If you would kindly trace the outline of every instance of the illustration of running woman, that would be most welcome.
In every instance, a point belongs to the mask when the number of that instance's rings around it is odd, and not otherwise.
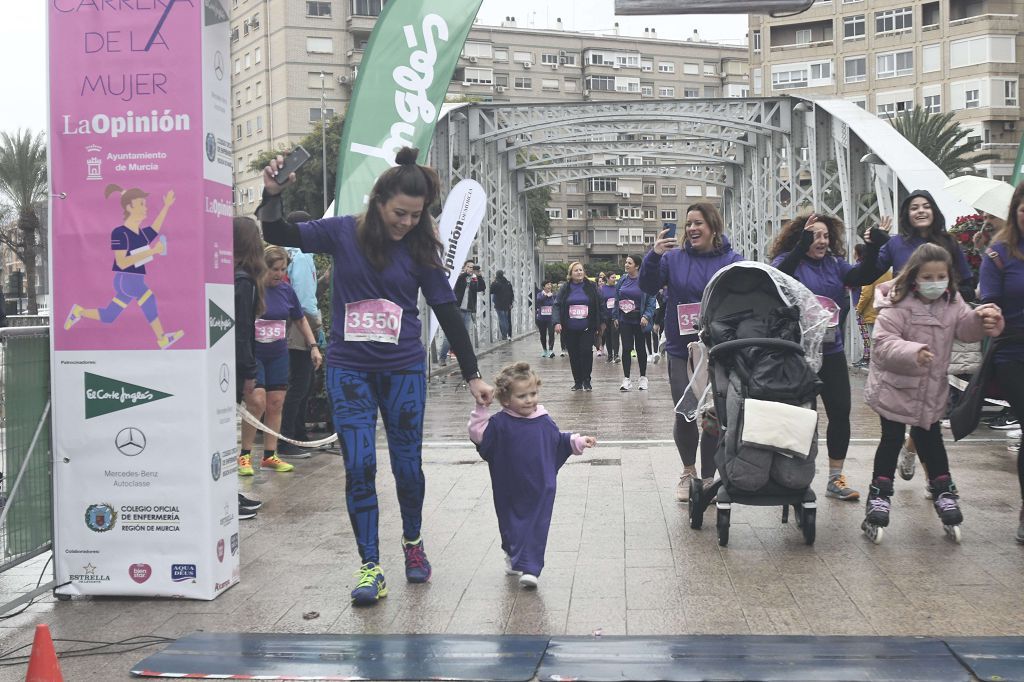
[[[165,332],[159,317],[155,295],[145,282],[146,266],[155,256],[166,254],[166,240],[159,234],[169,209],[175,201],[174,191],[168,191],[163,198],[163,206],[150,227],[142,227],[147,215],[147,193],[138,188],[124,189],[115,184],[108,184],[105,190],[105,198],[116,192],[121,192],[120,201],[124,214],[124,224],[115,228],[111,234],[111,248],[114,253],[113,269],[114,274],[113,285],[115,295],[105,308],[86,308],[78,304],[73,305],[64,324],[64,329],[69,330],[84,318],[101,321],[106,324],[113,323],[133,301],[140,307],[155,335],[160,349],[166,349],[182,338],[184,331]]]

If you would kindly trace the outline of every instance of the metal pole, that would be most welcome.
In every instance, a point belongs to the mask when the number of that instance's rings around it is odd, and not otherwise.
[[[327,156],[326,133],[325,82],[325,74],[322,70],[320,74],[321,84],[321,91],[320,106],[321,118],[322,140],[322,172],[323,194],[323,211],[326,216],[329,203],[327,183]]]

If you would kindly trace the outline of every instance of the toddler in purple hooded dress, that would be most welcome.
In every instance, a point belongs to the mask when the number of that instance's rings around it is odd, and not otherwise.
[[[594,437],[560,431],[543,406],[537,404],[541,380],[524,361],[504,367],[496,378],[496,396],[504,409],[490,416],[486,406],[478,405],[470,415],[469,436],[483,459],[488,462],[502,548],[505,553],[507,575],[520,575],[520,586],[534,589],[544,564],[544,556],[555,497],[557,473],[569,456],[582,454],[583,450],[598,444]]]

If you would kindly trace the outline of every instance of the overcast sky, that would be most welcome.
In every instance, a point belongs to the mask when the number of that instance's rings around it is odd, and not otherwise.
[[[0,63],[3,67],[0,77],[0,93],[3,103],[0,107],[0,131],[12,131],[20,127],[39,130],[45,127],[47,86],[45,16],[48,3],[41,0],[0,0]],[[737,44],[744,44],[747,27],[746,15],[732,15],[668,17],[614,17],[614,0],[517,0],[515,14],[520,27],[554,28],[557,19],[561,17],[565,30],[610,32],[617,20],[622,35],[642,36],[644,27],[657,26],[659,37],[683,39],[690,37],[694,29],[698,30],[702,39]],[[479,17],[480,23],[497,25],[510,13],[508,0],[484,0]]]

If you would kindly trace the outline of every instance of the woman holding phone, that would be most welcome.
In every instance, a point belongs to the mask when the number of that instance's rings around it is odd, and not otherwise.
[[[639,275],[640,287],[653,297],[665,286],[665,345],[672,400],[677,404],[689,382],[687,370],[688,345],[698,339],[695,327],[704,290],[711,278],[723,267],[742,260],[742,255],[734,251],[725,235],[724,221],[718,210],[711,204],[700,202],[687,207],[684,235],[677,239],[673,227],[662,231],[652,249],[643,260]],[[705,480],[713,478],[715,470],[714,457],[719,438],[704,433],[702,438],[696,422],[687,421],[683,415],[676,412],[673,435],[683,466],[676,493],[677,499],[682,502],[688,501],[690,483],[696,476],[696,455],[699,442],[701,454],[701,475]]]
[[[395,157],[396,164],[377,179],[370,193],[367,210],[363,214],[332,217],[299,224],[285,222],[278,170],[284,159],[280,156],[265,167],[263,200],[257,211],[263,223],[264,238],[272,244],[302,248],[304,252],[327,253],[344,266],[333,269],[332,326],[328,348],[326,381],[334,412],[333,423],[341,444],[346,473],[345,490],[348,512],[362,562],[351,595],[353,605],[368,606],[387,596],[388,589],[380,563],[376,477],[376,425],[378,414],[383,418],[402,521],[402,544],[407,582],[424,584],[433,574],[421,534],[425,479],[422,466],[422,446],[426,393],[426,370],[418,302],[421,291],[456,353],[463,377],[478,405],[489,405],[494,390],[482,380],[468,333],[440,258],[441,247],[429,208],[438,197],[440,182],[435,170],[417,164],[418,149],[402,148]],[[294,174],[289,174],[284,184],[294,182]]]

